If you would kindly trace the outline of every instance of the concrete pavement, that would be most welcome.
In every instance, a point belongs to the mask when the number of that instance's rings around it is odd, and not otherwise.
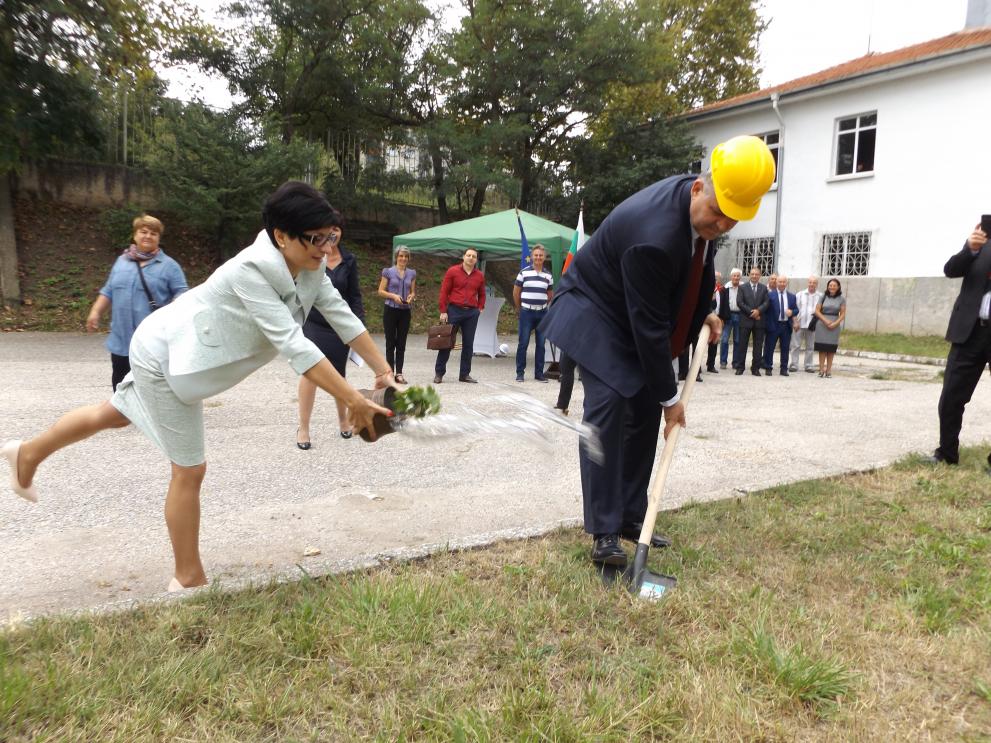
[[[333,401],[319,394],[312,431],[313,449],[305,453],[295,447],[297,377],[278,359],[239,386],[205,403],[208,471],[202,498],[201,548],[208,575],[226,585],[302,574],[321,574],[444,549],[533,534],[580,522],[581,504],[575,437],[563,429],[548,431],[546,448],[498,437],[423,442],[396,434],[372,444],[339,438]],[[662,508],[727,497],[781,483],[884,465],[912,451],[932,451],[937,437],[938,368],[916,364],[837,356],[832,380],[798,372],[787,378],[705,374],[688,409],[689,426],[679,445]],[[161,597],[171,575],[171,553],[162,513],[169,474],[168,461],[135,429],[109,431],[55,454],[38,472],[38,505],[15,498],[7,486],[7,468],[0,476],[0,622],[53,611],[96,608]],[[69,409],[109,397],[110,361],[101,336],[58,333],[0,333],[0,439],[31,437]],[[472,375],[482,381],[508,384],[552,405],[559,389],[556,383],[515,385],[513,356],[494,359],[475,357]],[[497,390],[456,382],[456,371],[438,388],[447,411],[467,403],[497,414],[511,411],[484,401]],[[964,443],[991,439],[991,386],[982,381],[964,419]],[[424,337],[410,337],[405,373],[410,383],[430,383],[435,353],[426,351]],[[371,371],[352,368],[348,377],[358,386],[372,386]],[[571,413],[580,416],[582,388],[577,382]],[[456,370],[458,351],[448,369]]]

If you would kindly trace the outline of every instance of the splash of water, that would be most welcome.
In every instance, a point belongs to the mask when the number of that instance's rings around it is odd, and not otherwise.
[[[497,389],[499,393],[479,398],[479,407],[462,405],[458,413],[442,413],[421,418],[408,418],[396,424],[396,431],[413,438],[424,439],[460,438],[469,435],[509,436],[525,439],[545,450],[554,448],[546,432],[556,426],[563,428],[577,435],[580,445],[591,460],[599,464],[603,461],[603,453],[599,436],[595,428],[564,416],[547,404],[527,394],[516,391],[505,385],[482,383],[488,387]],[[495,413],[491,408],[499,405],[514,408],[514,413]]]

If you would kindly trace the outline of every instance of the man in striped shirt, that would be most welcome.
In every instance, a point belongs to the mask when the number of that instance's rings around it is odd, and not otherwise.
[[[553,279],[551,274],[543,269],[547,253],[541,244],[536,244],[531,251],[531,267],[521,270],[516,278],[513,295],[514,300],[519,316],[519,332],[516,359],[516,381],[523,383],[529,339],[532,332],[536,333],[535,364],[535,381],[547,383],[544,373],[545,341],[543,334],[539,329],[539,325],[545,314],[553,293]]]

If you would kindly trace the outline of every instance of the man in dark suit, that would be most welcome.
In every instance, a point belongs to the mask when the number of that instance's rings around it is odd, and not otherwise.
[[[764,366],[769,376],[773,367],[773,357],[776,344],[781,343],[780,358],[780,376],[789,376],[788,365],[793,322],[797,314],[797,298],[794,293],[787,291],[787,277],[779,274],[774,290],[769,290],[769,306],[767,314],[767,340],[765,345]]]
[[[960,252],[950,258],[944,266],[944,274],[949,278],[963,278],[959,295],[954,305],[945,338],[952,344],[947,358],[941,394],[938,405],[940,432],[940,444],[929,461],[956,465],[959,460],[959,438],[965,406],[970,400],[982,373],[991,361],[991,284],[991,249],[987,245],[988,236],[978,225],[971,234]],[[988,459],[991,466],[991,454]]]
[[[755,265],[750,272],[749,281],[741,284],[738,296],[738,303],[741,312],[740,321],[741,336],[739,346],[739,360],[734,359],[735,372],[738,376],[743,374],[746,366],[746,356],[751,334],[753,338],[751,373],[755,376],[759,376],[763,360],[765,321],[764,316],[769,306],[768,290],[766,286],[760,283],[761,271]]]
[[[585,528],[593,537],[592,561],[622,567],[627,557],[619,542],[621,538],[637,539],[647,505],[647,493],[663,411],[665,437],[675,425],[686,424],[673,362],[706,322],[715,332],[711,342],[718,340],[722,322],[708,311],[714,286],[713,241],[743,219],[752,219],[774,176],[773,159],[761,140],[750,136],[733,138],[712,150],[712,171],[701,176],[678,176],[655,183],[622,202],[607,217],[571,263],[542,325],[546,337],[579,363],[585,388],[584,422],[598,429],[603,457],[594,459],[584,448],[579,448]]]

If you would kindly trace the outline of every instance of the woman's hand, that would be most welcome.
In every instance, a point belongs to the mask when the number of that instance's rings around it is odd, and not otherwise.
[[[100,317],[98,314],[90,313],[86,320],[86,328],[87,332],[96,332],[99,330],[100,322]]]
[[[398,294],[393,293],[390,298],[396,303],[401,305],[403,302],[402,297]]]
[[[375,382],[374,389],[381,389],[389,387],[398,388],[398,386],[395,380],[393,370],[388,370],[388,371],[375,377]]]

